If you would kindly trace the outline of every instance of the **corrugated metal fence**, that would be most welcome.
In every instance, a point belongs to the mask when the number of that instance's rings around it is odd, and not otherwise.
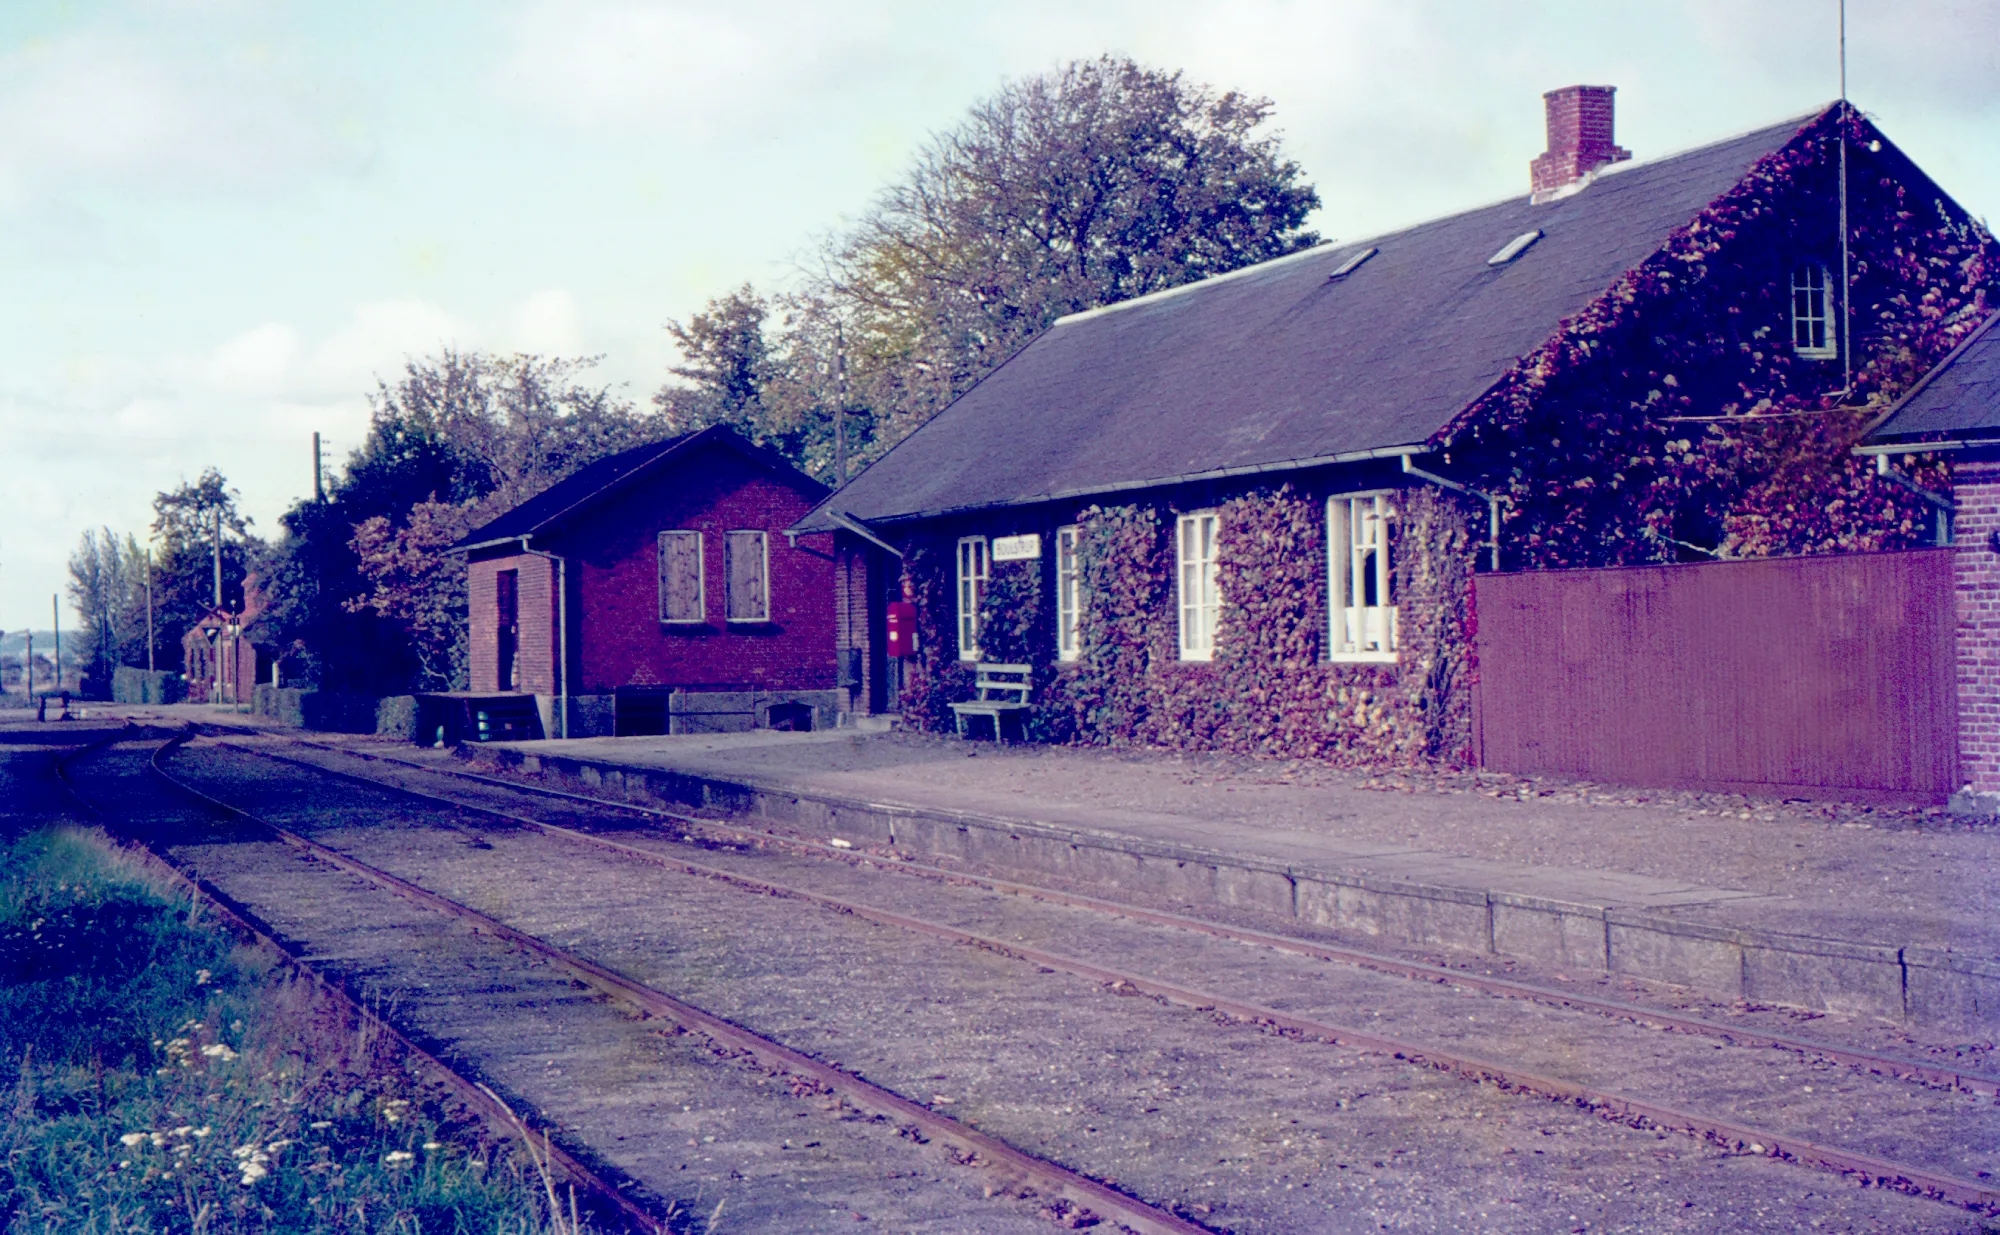
[[[1930,551],[1488,575],[1477,577],[1478,725],[1481,765],[1497,770],[1564,775],[1613,783],[1941,802],[1958,786],[1952,552]]]

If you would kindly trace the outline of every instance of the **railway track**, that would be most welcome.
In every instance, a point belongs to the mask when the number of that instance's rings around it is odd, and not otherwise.
[[[669,1229],[659,1218],[606,1178],[544,1135],[539,1146],[533,1145],[533,1131],[507,1103],[486,1086],[452,1068],[302,958],[267,929],[255,913],[207,881],[145,845],[117,835],[115,822],[73,784],[69,764],[104,749],[127,735],[109,734],[56,757],[50,766],[55,779],[86,818],[100,825],[138,863],[178,886],[217,915],[240,938],[250,941],[290,972],[306,981],[351,1023],[396,1044],[399,1053],[428,1078],[439,1084],[497,1140],[522,1142],[548,1166],[555,1178],[583,1193],[582,1211],[595,1223],[655,1235]]]
[[[993,891],[1174,928],[1333,963],[1352,965],[1417,981],[1448,984],[1488,994],[1592,1012],[1678,1032],[1715,1038],[1738,1046],[1784,1050],[1874,1072],[1990,1098],[2000,1098],[2000,1076],[1856,1046],[1707,1019],[1665,1008],[1434,964],[1351,946],[1340,946],[1041,885],[1029,885],[959,869],[941,867],[899,855],[889,870],[914,877],[972,882]],[[287,745],[406,769],[427,776],[458,780],[483,787],[654,820],[683,833],[725,837],[762,845],[778,845],[850,864],[860,857],[852,850],[729,821],[570,792],[379,753],[288,737]],[[538,827],[550,826],[474,802],[277,754],[257,746],[231,742],[240,750],[429,801],[496,815]],[[582,843],[600,843],[600,837],[569,828]]]
[[[1808,1138],[1569,1080],[1429,1042],[1308,1017],[1045,949],[1038,949],[800,886],[761,879],[510,812],[345,771],[333,774],[415,798],[479,813],[631,859],[712,879],[752,892],[787,897],[928,937],[980,948],[1183,1006],[1221,1014],[1273,1030],[1388,1054],[1509,1089],[1580,1106],[1643,1128],[1665,1128],[1739,1150],[1755,1145],[1763,1154],[1989,1213],[2000,1212],[2000,1186],[1816,1142]],[[1090,897],[982,879],[983,886],[1311,958],[1365,966],[1378,972],[1608,1015],[1752,1048],[1775,1049],[1989,1098],[2000,1093],[1999,1078],[1817,1041],[1754,1031],[1631,1004],[1431,966],[1355,949],[1336,948]],[[770,833],[630,804],[609,802],[450,769],[450,774],[481,783],[660,819],[684,828],[717,829],[768,842],[777,839]],[[245,746],[252,753],[322,773],[333,769]],[[962,879],[966,876],[929,867],[925,875]],[[917,864],[897,864],[897,873],[919,871]],[[412,761],[396,761],[415,769],[432,770]],[[815,846],[844,859],[841,850]]]
[[[2000,1194],[1982,1181],[1927,1165],[1831,1145],[1773,1127],[1572,1079],[1501,1057],[1477,1053],[1447,1039],[1427,1039],[1289,1010],[1131,966],[1112,964],[939,919],[944,915],[903,912],[847,893],[822,890],[823,879],[768,879],[742,869],[745,855],[711,849],[697,862],[653,824],[669,823],[703,835],[729,831],[745,842],[771,843],[775,838],[727,824],[541,790],[532,795],[596,813],[613,808],[631,817],[653,816],[644,832],[616,838],[547,822],[513,811],[343,771],[339,774],[441,811],[474,813],[508,830],[531,831],[579,852],[592,851],[621,863],[637,862],[771,901],[778,897],[890,930],[948,942],[1043,971],[1070,974],[1117,994],[1139,994],[1197,1009],[1207,1017],[1254,1025],[1264,1032],[1332,1044],[1481,1080],[1490,1089],[1533,1092],[1563,1105],[1643,1128],[1689,1133],[1731,1156],[1786,1160],[1828,1168],[1854,1179],[1989,1212],[2000,1205]],[[1087,898],[1057,896],[1046,890],[978,881],[1011,892],[1013,898],[1111,918],[1158,933],[1161,927],[1205,937],[1210,944],[1244,945],[1296,959],[1370,966],[1379,982],[1392,971],[1410,987],[1481,986],[1484,993],[1524,1003],[1569,1005],[1565,1012],[1607,1016],[1717,1038],[1714,1049],[1729,1045],[1740,1054],[1746,1041],[1850,1072],[1868,1069],[1959,1090],[1953,1101],[1988,1092],[1989,1079],[1837,1047],[1768,1035],[1748,1035],[1739,1027],[1691,1023],[1662,1025],[1658,1011],[1426,966]],[[398,894],[477,925],[478,929],[526,949],[549,948],[547,940],[306,836],[290,833],[292,846],[386,887],[401,885]],[[813,1072],[828,1065],[773,1042],[761,1048],[773,1067],[830,1084],[838,1079]],[[687,1025],[701,1014],[639,982],[622,997],[665,999],[648,1010]],[[570,956],[576,972],[597,987],[616,993],[629,978],[598,962]],[[891,1095],[895,1102],[874,1108],[914,1119],[924,1105]],[[967,882],[961,873],[926,872],[939,888],[959,888]],[[1203,1229],[1181,1204],[1181,1215],[1159,1210],[1183,1226],[1154,1229]],[[217,807],[274,827],[261,810],[254,815],[231,803]],[[484,777],[484,788],[520,793],[525,787]],[[855,872],[853,852],[828,851],[844,860],[839,870]],[[999,1161],[1006,1143],[995,1140],[986,1160]],[[301,759],[302,769],[321,776],[330,769]],[[502,833],[470,829],[498,841]],[[910,873],[908,863],[897,863],[898,873]]]
[[[847,1108],[890,1123],[904,1140],[941,1149],[957,1167],[975,1169],[993,1179],[984,1192],[1033,1202],[1049,1217],[1067,1225],[1134,1232],[1138,1235],[1195,1235],[1212,1229],[1155,1207],[1061,1165],[1038,1158],[942,1114],[527,933],[226,802],[171,774],[166,757],[190,736],[184,733],[162,744],[149,758],[149,769],[162,783],[214,814],[273,837],[298,852],[534,957],[576,982],[646,1018],[669,1023],[712,1044],[716,1053],[752,1059],[768,1073],[789,1079],[793,1095],[837,1096]],[[514,1113],[478,1081],[453,1069],[367,1007],[352,1000],[232,896],[149,847],[142,852],[222,910],[236,926],[270,946],[344,1000],[368,1023],[394,1036],[472,1108],[504,1132]],[[672,1216],[653,1213],[545,1136],[540,1147],[567,1177],[601,1199],[605,1211],[617,1213],[638,1230],[668,1230]],[[102,820],[104,813],[79,794],[86,809]],[[699,1226],[715,1226],[721,1211]]]

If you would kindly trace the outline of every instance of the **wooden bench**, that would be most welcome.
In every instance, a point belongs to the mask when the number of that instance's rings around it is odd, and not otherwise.
[[[1016,716],[1017,734],[1020,728],[1019,715],[1030,706],[1032,665],[1026,664],[980,663],[977,667],[974,699],[949,705],[954,712],[959,738],[967,737],[968,716],[984,716],[991,719],[995,742],[1004,742],[1004,718],[1011,714]]]

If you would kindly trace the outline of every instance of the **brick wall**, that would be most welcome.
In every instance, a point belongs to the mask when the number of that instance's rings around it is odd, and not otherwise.
[[[2000,460],[1961,462],[1956,468],[1955,577],[1958,610],[1957,645],[1961,776],[1974,794],[2000,795],[2000,554],[1991,547],[1991,538],[2000,531]]]
[[[813,506],[815,496],[726,448],[717,447],[603,499],[541,546],[568,557],[572,647],[579,666],[571,694],[606,694],[621,686],[739,686],[786,690],[824,690],[835,686],[835,574],[830,535],[802,537],[795,548],[782,533]],[[698,624],[665,624],[659,621],[657,537],[661,530],[697,530],[703,534],[706,621]],[[759,529],[768,532],[770,621],[751,624],[726,622],[726,532]],[[530,652],[529,615],[549,603],[545,571],[536,587],[523,564],[520,601],[524,689],[542,691]],[[484,586],[489,627],[493,610],[490,579]],[[492,641],[489,630],[483,655],[491,677]]]
[[[502,554],[473,561],[469,569],[469,688],[476,692],[493,692],[505,689],[498,681],[497,574],[510,569],[519,571],[517,673],[519,690],[525,693],[554,694],[557,688],[553,658],[558,617],[554,603],[553,566],[547,559],[532,554]]]

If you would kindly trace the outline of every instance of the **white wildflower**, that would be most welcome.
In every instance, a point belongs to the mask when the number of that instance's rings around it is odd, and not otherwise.
[[[224,1043],[215,1043],[201,1047],[201,1053],[205,1056],[218,1059],[227,1062],[237,1058],[238,1054]]]
[[[332,1126],[332,1121],[327,1120],[313,1121],[308,1125],[310,1129],[317,1130],[323,1130]]]
[[[149,1139],[149,1134],[145,1132],[129,1132],[119,1137],[121,1145],[128,1147],[136,1146]]]
[[[399,1150],[386,1153],[383,1160],[387,1165],[398,1166],[412,1161],[414,1156],[411,1152]]]
[[[212,974],[210,970],[206,969],[199,969],[196,974],[196,986],[205,985],[210,981]]]
[[[423,1144],[422,1148],[428,1151],[434,1151],[444,1148],[443,1144],[434,1140],[428,1141]]]
[[[205,1138],[211,1134],[211,1128],[206,1125],[192,1130],[191,1135],[197,1138]]]
[[[265,1177],[269,1174],[268,1168],[259,1162],[253,1161],[247,1163],[242,1167],[241,1184],[247,1186],[254,1184],[258,1180]]]

